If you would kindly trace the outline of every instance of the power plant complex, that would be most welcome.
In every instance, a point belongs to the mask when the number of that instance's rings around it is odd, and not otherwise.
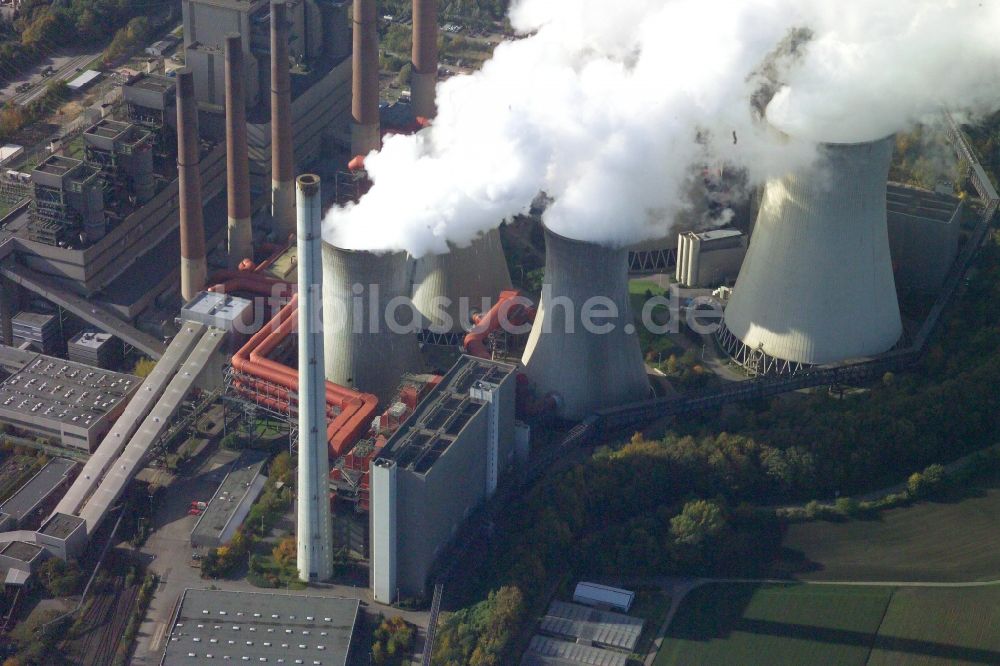
[[[514,288],[502,229],[490,229],[445,254],[416,257],[370,248],[340,248],[323,237],[324,212],[356,198],[369,185],[362,158],[380,149],[386,128],[380,120],[378,20],[372,0],[183,0],[185,66],[171,76],[145,75],[122,86],[122,106],[81,133],[77,158],[55,153],[7,185],[25,196],[6,217],[0,243],[1,418],[23,431],[55,439],[90,455],[65,495],[35,528],[0,531],[0,548],[19,542],[65,559],[84,552],[139,471],[201,413],[191,403],[223,400],[225,426],[253,430],[262,419],[286,425],[295,462],[296,564],[301,582],[327,581],[334,575],[334,552],[344,545],[368,561],[372,598],[385,605],[423,596],[470,516],[498,498],[505,480],[532,466],[532,428],[565,431],[599,413],[670,397],[673,389],[662,374],[652,381],[630,277],[651,275],[705,297],[724,285],[728,297],[720,330],[687,343],[697,350],[712,345],[747,376],[792,374],[884,355],[907,337],[897,293],[934,294],[946,281],[958,251],[963,204],[955,197],[887,182],[894,140],[820,145],[814,164],[765,183],[756,217],[725,228],[688,230],[631,247],[611,247],[544,229],[544,277],[536,304]],[[411,130],[433,123],[438,72],[437,0],[413,0]],[[143,378],[110,369],[127,349],[157,361]],[[255,498],[214,506],[225,518],[217,534],[232,535]],[[244,463],[245,487],[260,492],[261,462]],[[361,544],[338,543],[341,521],[355,521]],[[347,195],[339,186],[345,177],[358,187]],[[68,338],[71,361],[57,359]],[[11,565],[31,574],[37,561]]]

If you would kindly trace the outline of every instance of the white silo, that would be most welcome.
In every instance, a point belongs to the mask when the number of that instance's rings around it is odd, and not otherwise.
[[[475,239],[466,247],[455,247],[447,254],[425,256],[411,262],[412,297],[415,306],[424,318],[424,325],[429,333],[438,335],[449,344],[459,344],[463,335],[471,327],[470,314],[487,311],[497,300],[500,292],[512,288],[510,277],[498,230],[494,229]],[[435,336],[425,334],[425,339],[434,340]],[[468,304],[462,308],[462,298]]]
[[[323,242],[323,312],[326,379],[340,385],[376,395],[383,404],[393,397],[402,373],[419,371],[421,365],[413,313],[406,287],[406,256],[402,253],[377,254],[369,251],[343,249]]]
[[[886,185],[893,144],[891,138],[855,144],[820,144],[816,161],[811,166],[767,182],[750,245],[726,311],[719,339],[724,348],[738,362],[756,373],[792,372],[803,367],[880,354],[892,348],[901,336],[902,328],[891,263],[886,220]]]
[[[561,236],[545,228],[546,251],[545,278],[541,300],[522,360],[527,375],[539,396],[551,394],[555,397],[559,416],[573,420],[581,419],[596,410],[648,397],[650,392],[628,293],[628,251]]]

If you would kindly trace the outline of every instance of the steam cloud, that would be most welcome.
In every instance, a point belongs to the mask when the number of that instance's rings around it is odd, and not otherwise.
[[[702,166],[728,164],[746,169],[751,182],[759,182],[813,159],[815,142],[854,142],[880,138],[945,110],[980,113],[1000,108],[1000,2],[975,0],[622,0],[516,0],[510,20],[524,38],[500,45],[480,73],[450,79],[438,85],[438,114],[433,126],[414,135],[388,137],[381,152],[367,156],[366,167],[374,185],[358,204],[332,210],[325,222],[325,239],[343,248],[406,251],[415,256],[447,252],[449,242],[463,246],[481,233],[526,210],[541,190],[554,200],[545,213],[545,224],[562,235],[618,246],[665,235],[686,206],[692,177]]]

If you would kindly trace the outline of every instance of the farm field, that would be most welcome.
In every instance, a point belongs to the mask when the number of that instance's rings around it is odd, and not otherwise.
[[[868,661],[869,666],[941,666],[959,664],[1000,664],[1000,634],[995,630],[1000,624],[1000,587],[992,586],[977,588],[904,588],[896,591],[879,631],[876,647]]]
[[[895,588],[879,586],[719,584],[708,584],[692,591],[685,599],[667,632],[663,646],[655,661],[655,666],[753,664],[783,665],[816,664],[874,666],[940,666],[955,664],[1000,664],[1000,637],[994,629],[1000,621],[1000,586],[973,588]]]
[[[695,589],[686,597],[668,629],[663,646],[655,662],[655,666],[757,664],[864,665],[892,594],[892,589],[875,587],[735,584],[710,584]]]
[[[961,495],[883,512],[876,518],[837,522],[817,521],[789,525],[783,542],[786,555],[776,566],[774,576],[811,580],[968,582],[1000,579],[1000,483],[995,479],[983,479],[961,490]]]

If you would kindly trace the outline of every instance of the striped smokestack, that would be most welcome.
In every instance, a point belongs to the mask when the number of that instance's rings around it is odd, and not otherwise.
[[[271,144],[272,166],[272,209],[273,229],[282,241],[295,231],[295,216],[294,160],[292,138],[291,99],[289,64],[289,26],[286,3],[282,1],[271,3]]]
[[[430,119],[436,115],[435,90],[437,76],[438,56],[437,39],[438,35],[437,16],[437,0],[413,0],[412,65],[411,82],[412,104],[416,116]]]
[[[242,40],[239,34],[230,34],[225,39],[225,90],[228,212],[228,256],[230,268],[236,268],[243,258],[253,258],[253,244],[251,222],[251,208],[245,100],[245,72],[243,62]]]
[[[181,267],[181,295],[186,302],[192,299],[204,288],[207,273],[206,250],[202,203],[200,164],[200,150],[197,103],[194,91],[193,72],[185,67],[177,72],[176,83],[177,121],[177,157],[179,200]]]
[[[353,68],[352,91],[352,116],[353,120],[351,137],[352,155],[365,155],[380,148],[379,105],[378,41],[375,0],[354,0],[353,13]]]

